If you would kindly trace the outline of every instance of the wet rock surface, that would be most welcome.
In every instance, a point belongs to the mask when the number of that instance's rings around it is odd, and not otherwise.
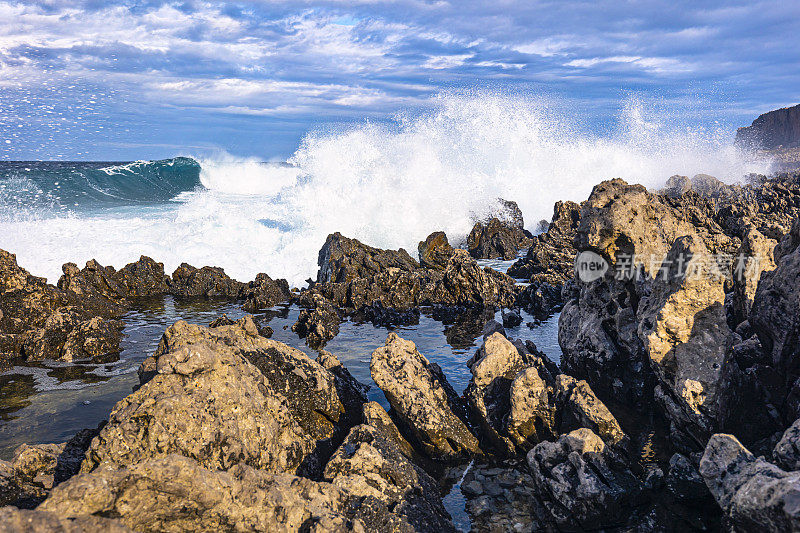
[[[446,268],[449,258],[453,255],[454,251],[453,247],[449,244],[446,234],[441,232],[435,232],[428,236],[425,241],[421,241],[418,246],[418,252],[420,260],[420,265],[425,268],[443,270]]]
[[[467,245],[470,255],[477,259],[491,259],[500,258],[508,260],[515,258],[520,250],[529,247],[532,240],[524,230],[522,226],[509,225],[496,218],[492,218],[487,222],[477,222],[467,238]]]
[[[114,319],[122,314],[122,308],[101,297],[87,296],[50,285],[18,266],[14,255],[0,250],[0,358],[24,358],[30,361],[49,359],[73,360],[112,357],[119,352],[120,329],[122,324]]]

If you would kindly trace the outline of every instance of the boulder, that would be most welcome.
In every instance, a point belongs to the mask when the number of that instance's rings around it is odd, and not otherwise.
[[[114,516],[125,525],[140,531],[300,531],[308,527],[312,531],[351,531],[380,530],[387,525],[396,527],[398,531],[411,531],[375,500],[359,502],[329,483],[316,482],[305,478],[259,470],[242,463],[232,465],[225,471],[206,468],[193,459],[175,454],[169,454],[125,466],[106,463],[93,472],[81,474],[56,488],[38,509],[65,518],[74,518]]]
[[[317,283],[332,282],[348,282],[358,278],[368,278],[390,267],[394,267],[401,270],[412,271],[420,268],[418,263],[403,249],[397,251],[377,249],[363,244],[355,239],[346,238],[337,232],[328,236],[327,240],[319,253],[318,262],[320,269],[317,276]]]
[[[274,280],[266,274],[261,273],[257,275],[255,280],[250,282],[242,290],[241,297],[245,299],[243,309],[248,312],[254,312],[270,308],[277,304],[291,299],[291,295],[288,283],[285,279]]]
[[[787,472],[761,458],[755,458],[734,436],[726,434],[715,434],[709,440],[701,460],[699,470],[712,494],[722,509],[731,530],[740,531],[800,531],[800,472]]]
[[[641,503],[644,486],[631,471],[625,460],[590,429],[582,428],[561,436],[556,442],[544,441],[530,451],[527,457],[537,489],[545,499],[544,503],[556,525],[562,529],[595,529],[620,525],[630,516],[632,508]]]
[[[459,459],[482,453],[477,439],[469,427],[466,407],[448,382],[438,365],[430,363],[416,348],[413,342],[402,339],[394,333],[390,333],[384,346],[373,351],[370,368],[373,380],[384,393],[396,418],[414,435],[416,443],[426,455],[440,459]]]
[[[413,531],[444,532],[455,532],[448,513],[444,509],[436,481],[419,467],[413,464],[391,437],[371,425],[360,425],[353,428],[327,464],[323,475],[325,479],[351,496],[375,499],[383,503],[405,522],[413,526]]]
[[[428,303],[439,303],[451,305],[470,305],[512,307],[515,303],[517,291],[514,280],[505,274],[501,273],[490,268],[482,268],[463,250],[456,250],[450,259],[442,279],[437,282]]]
[[[800,470],[800,419],[797,419],[790,427],[785,430],[773,451],[773,457],[778,466],[787,471],[796,471]]]
[[[418,246],[418,250],[420,265],[425,268],[444,270],[446,267],[449,259],[455,251],[449,243],[445,232],[438,231],[430,234],[425,241],[421,241]]]
[[[280,376],[281,368],[274,368],[275,386],[250,359],[258,361],[261,357],[279,359],[292,348],[281,350],[276,343],[259,335],[252,320],[244,320],[239,324],[211,329],[179,322],[167,329],[154,357],[141,366],[155,370],[140,374],[146,380],[139,389],[116,404],[110,415],[108,423],[92,442],[82,466],[82,472],[92,472],[103,462],[123,467],[175,453],[194,459],[202,466],[212,469],[228,469],[239,461],[270,472],[292,472],[317,466],[312,454],[320,437],[331,423],[320,413],[310,419],[302,419],[293,413],[288,401],[280,392],[290,388],[290,379],[299,382],[305,378],[299,371],[294,377]],[[304,411],[307,415],[315,400],[309,397],[309,405]],[[333,378],[329,375],[328,387],[333,388]],[[340,404],[333,408],[340,414],[343,410]],[[316,430],[317,439],[305,429]],[[294,403],[301,393],[297,390]]]
[[[506,424],[506,432],[517,448],[528,449],[539,442],[557,434],[556,425],[556,409],[548,383],[541,377],[538,370],[531,365],[517,375],[511,384],[509,391],[510,408]]]
[[[301,311],[296,322],[292,326],[292,331],[296,332],[300,338],[306,338],[309,346],[313,348],[320,348],[339,333],[340,316],[337,310],[330,301],[313,290],[304,292],[299,299],[299,304],[307,307]]]
[[[513,455],[515,451],[515,444],[505,433],[505,419],[510,410],[510,390],[513,381],[531,362],[509,341],[501,333],[497,332],[487,337],[481,347],[467,364],[472,374],[470,382],[463,394],[478,419],[483,433],[489,440],[489,447],[493,447],[502,455]]]
[[[127,264],[116,273],[115,278],[117,286],[123,290],[127,298],[142,298],[167,294],[169,290],[169,279],[165,273],[163,263],[157,262],[146,256],[141,256],[137,262]]]
[[[575,428],[588,428],[598,435],[608,444],[618,444],[626,441],[627,437],[616,419],[603,402],[599,400],[586,381],[573,378],[564,373],[556,377],[554,391],[559,411],[559,431],[565,433]]]
[[[532,241],[521,228],[505,224],[497,218],[491,218],[487,223],[476,222],[467,239],[467,245],[470,255],[477,259],[491,259],[500,258],[508,260],[516,258],[520,249],[530,246]]]
[[[245,289],[246,285],[231,278],[219,267],[205,266],[199,269],[183,262],[173,273],[170,282],[170,293],[179,297],[216,297],[237,298]]]
[[[755,294],[749,319],[752,329],[757,333],[764,351],[776,368],[792,377],[800,376],[800,346],[797,341],[800,336],[800,264],[800,249],[795,244],[800,238],[800,224],[795,224],[790,234],[784,239],[776,250],[777,267],[772,271],[763,273]]]

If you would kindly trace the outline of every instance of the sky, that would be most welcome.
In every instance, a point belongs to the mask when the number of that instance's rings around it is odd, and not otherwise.
[[[218,152],[278,159],[290,156],[306,132],[366,121],[387,121],[399,111],[426,110],[438,96],[449,91],[487,91],[549,95],[589,124],[607,124],[630,96],[655,101],[688,121],[744,126],[764,111],[800,103],[800,2],[530,1],[423,1],[419,0],[198,2],[45,0],[20,2],[0,0],[0,159],[132,160]]]

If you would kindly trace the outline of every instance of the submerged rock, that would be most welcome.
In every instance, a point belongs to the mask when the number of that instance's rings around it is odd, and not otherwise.
[[[372,378],[385,395],[395,415],[413,434],[417,443],[426,455],[440,459],[458,459],[482,453],[477,439],[468,426],[466,408],[446,379],[438,365],[432,364],[418,352],[413,342],[401,339],[394,333],[389,333],[385,346],[373,351],[370,367]]]

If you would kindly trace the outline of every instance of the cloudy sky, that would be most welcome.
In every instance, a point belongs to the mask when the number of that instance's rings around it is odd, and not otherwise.
[[[328,1],[179,2],[74,0],[0,1],[0,159],[140,159],[219,150],[266,158],[290,155],[306,131],[354,121],[383,121],[399,110],[425,109],[434,95],[449,91],[475,90],[550,95],[597,125],[609,121],[629,95],[660,102],[692,121],[745,125],[763,111],[800,102],[800,2],[511,1],[497,0],[490,2],[400,0]]]

